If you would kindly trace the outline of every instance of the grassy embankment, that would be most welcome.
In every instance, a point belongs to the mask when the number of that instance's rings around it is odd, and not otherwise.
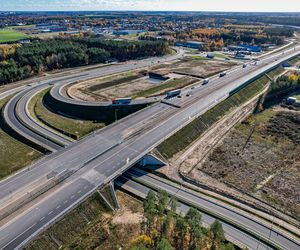
[[[1,119],[0,132],[0,179],[1,179],[18,170],[28,165],[33,161],[37,159],[43,155],[41,153],[26,145],[20,142],[9,135],[2,129],[2,121]],[[0,109],[2,109],[5,104],[10,98],[5,99],[0,101]]]
[[[173,89],[183,88],[200,80],[194,78],[188,77],[184,77],[182,78],[172,79],[165,82],[166,83],[159,84],[151,88],[143,90],[139,92],[134,95],[134,98],[141,97],[149,97],[151,96],[164,94],[166,91],[175,90]]]
[[[47,92],[49,90],[44,90],[36,95],[32,98],[29,105],[29,112],[43,123],[54,129],[74,139],[78,139],[93,131],[104,127],[106,125],[102,123],[97,123],[93,121],[85,121],[73,119],[59,115],[47,109],[43,104],[43,97]]]
[[[133,81],[141,77],[141,76],[139,73],[130,71],[128,72],[122,73],[117,75],[113,75],[105,77],[102,77],[96,80],[95,83],[87,88],[87,91],[94,93],[94,92],[107,88],[115,86],[132,81]]]
[[[218,104],[177,132],[167,140],[160,144],[157,148],[162,155],[167,158],[171,158],[175,154],[183,150],[192,143],[207,129],[216,122],[223,116],[231,109],[236,107],[240,105],[254,96],[258,93],[265,87],[269,80],[265,75],[257,80],[240,90],[236,93],[225,100]]]
[[[140,232],[140,223],[137,219],[142,213],[142,203],[139,201],[121,192],[117,191],[117,196],[121,206],[121,209],[116,216],[104,206],[104,202],[99,198],[98,194],[94,194],[91,198],[84,202],[75,209],[69,213],[61,220],[56,223],[43,233],[28,246],[25,248],[30,250],[41,249],[58,249],[61,244],[63,249],[128,249],[132,239],[138,236]]]
[[[13,29],[0,29],[0,43],[14,42],[17,41],[28,38],[28,36],[20,32]]]

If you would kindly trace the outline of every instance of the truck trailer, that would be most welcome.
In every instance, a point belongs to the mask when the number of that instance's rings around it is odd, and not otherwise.
[[[166,93],[166,98],[171,98],[172,97],[179,96],[181,93],[181,89],[175,89],[177,90],[170,91]]]
[[[127,105],[131,103],[132,99],[131,97],[127,98],[117,98],[112,100],[112,104],[115,105]]]

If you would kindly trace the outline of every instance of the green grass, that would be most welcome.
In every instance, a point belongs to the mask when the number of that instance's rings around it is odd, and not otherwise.
[[[32,115],[34,116],[42,122],[54,129],[74,139],[78,139],[93,131],[104,127],[106,125],[102,123],[97,123],[93,121],[85,121],[68,118],[57,114],[48,110],[43,104],[43,97],[49,90],[44,90],[33,97],[29,105],[29,109]]]
[[[1,179],[22,168],[28,165],[33,161],[37,159],[43,155],[39,152],[15,139],[6,133],[2,128],[3,121],[1,119],[0,132],[0,179]],[[4,105],[9,99],[8,98],[0,101],[0,110]]]
[[[223,116],[233,108],[237,107],[243,103],[250,99],[261,91],[265,87],[269,80],[265,75],[252,83],[248,85],[220,103],[215,106],[199,117],[194,120],[186,126],[177,132],[172,136],[159,145],[157,148],[164,157],[168,159],[172,157],[175,154],[183,150],[196,140],[198,139],[201,134],[216,122]]]
[[[209,58],[201,56],[191,56],[192,59],[199,60],[211,60]]]
[[[0,43],[12,42],[21,40],[27,38],[28,38],[28,36],[20,32],[13,29],[0,29]]]
[[[281,66],[280,66],[275,69],[267,73],[270,78],[275,79],[275,77],[276,77],[284,72],[286,70]]]
[[[167,91],[173,90],[178,88],[182,88],[198,81],[198,79],[188,78],[189,77],[185,77],[181,78],[168,80],[166,83],[164,83],[157,85],[156,86],[139,92],[134,95],[134,98],[141,97],[147,97],[151,96],[155,94],[156,95],[164,94]]]

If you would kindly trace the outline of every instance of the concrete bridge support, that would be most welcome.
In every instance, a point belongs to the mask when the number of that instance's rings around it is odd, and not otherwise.
[[[109,208],[113,211],[117,211],[120,207],[119,203],[117,199],[115,191],[113,182],[109,182],[108,184],[101,188],[97,191],[102,199],[103,199]]]

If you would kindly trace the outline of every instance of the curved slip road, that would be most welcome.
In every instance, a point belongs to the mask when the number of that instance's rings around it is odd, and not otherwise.
[[[20,247],[51,223],[75,206],[101,186],[117,177],[129,168],[148,152],[180,128],[227,96],[229,92],[242,84],[246,81],[262,73],[267,69],[274,67],[281,62],[270,59],[269,63],[264,60],[260,65],[248,67],[253,69],[250,73],[242,69],[232,72],[225,77],[215,80],[210,84],[197,89],[191,97],[176,98],[170,101],[181,106],[179,109],[163,103],[154,105],[123,119],[116,123],[73,144],[66,148],[46,157],[28,169],[0,182],[0,205],[5,206],[17,196],[25,195],[29,190],[34,190],[32,183],[40,178],[46,178],[50,173],[55,176],[66,172],[73,173],[65,179],[54,190],[50,190],[44,198],[38,201],[20,215],[2,226],[0,232],[0,248],[12,249]],[[285,60],[294,54],[299,54],[299,47],[296,52],[291,50],[291,54],[280,60]]]

